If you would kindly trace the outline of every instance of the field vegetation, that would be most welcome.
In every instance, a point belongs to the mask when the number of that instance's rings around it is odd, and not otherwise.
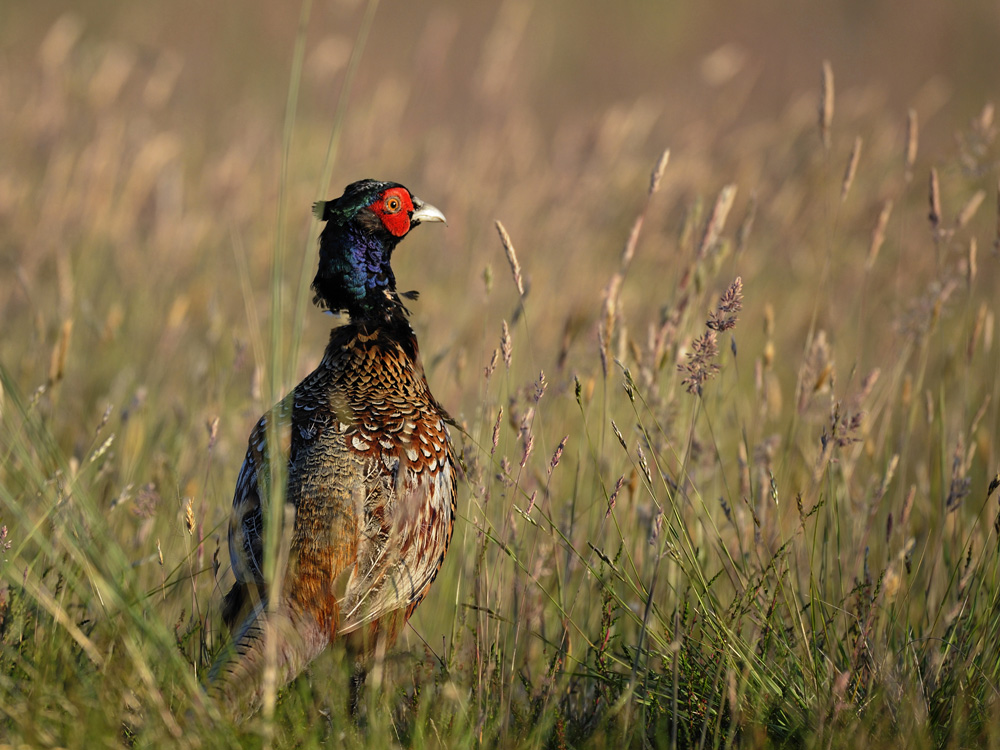
[[[1000,244],[1000,141],[986,87],[928,75],[907,101],[808,49],[794,59],[809,70],[805,86],[764,84],[752,50],[718,44],[694,66],[702,97],[678,103],[652,72],[650,86],[573,78],[532,79],[532,65],[552,73],[581,51],[559,34],[550,9],[511,0],[486,13],[446,4],[408,22],[413,40],[392,60],[395,2],[304,7],[275,51],[229,16],[204,21],[239,58],[222,74],[190,53],[128,40],[143,35],[95,14],[10,10],[0,80],[0,744],[75,747],[1000,747],[1000,350],[996,317]],[[357,723],[346,715],[348,667],[334,648],[250,722],[236,727],[204,699],[200,684],[226,637],[218,609],[231,580],[225,534],[233,487],[252,423],[318,363],[333,320],[310,305],[317,225],[308,208],[360,177],[397,180],[447,213],[449,226],[417,229],[393,262],[400,288],[422,292],[410,306],[432,389],[460,426],[451,431],[464,463],[455,540],[440,576],[396,649],[369,682],[366,707]],[[608,37],[630,59],[622,27],[640,35],[640,5],[629,3]],[[599,21],[577,18],[566,34],[593,33]],[[553,38],[550,48],[529,42],[536,26]],[[671,23],[701,23],[692,10]]]

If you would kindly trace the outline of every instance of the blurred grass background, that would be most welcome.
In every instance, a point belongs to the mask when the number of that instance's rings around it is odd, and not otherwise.
[[[998,597],[995,510],[986,493],[997,468],[997,141],[991,100],[999,86],[1000,8],[994,2],[760,3],[383,2],[166,4],[9,3],[0,10],[0,438],[0,523],[8,527],[0,597],[0,736],[34,745],[313,744],[344,737],[354,744],[453,745],[840,745],[908,739],[916,745],[996,745]],[[422,291],[411,308],[433,392],[467,431],[456,436],[468,468],[454,548],[361,732],[343,717],[343,679],[328,657],[283,697],[275,724],[207,729],[195,686],[219,642],[218,599],[228,586],[225,523],[248,431],[258,416],[319,362],[331,322],[301,292],[316,263],[311,203],[362,177],[397,180],[447,213],[449,226],[416,231],[394,260],[400,287]],[[719,335],[721,375],[698,398],[685,392],[680,373],[709,312],[738,275],[746,297],[736,330]],[[527,289],[520,299],[494,226],[501,219],[515,245]],[[819,125],[822,61],[831,62],[834,105],[825,141]],[[647,196],[651,170],[666,148],[671,153],[658,190]],[[939,183],[940,220],[928,222],[930,170]],[[628,264],[620,256],[638,215],[644,220]],[[501,356],[503,323],[510,327],[510,363]]]

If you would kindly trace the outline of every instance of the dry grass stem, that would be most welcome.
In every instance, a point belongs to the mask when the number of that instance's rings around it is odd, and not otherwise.
[[[834,113],[835,96],[834,91],[834,76],[831,64],[828,60],[824,60],[822,66],[821,93],[819,112],[819,126],[821,139],[825,149],[829,150],[831,143],[831,135],[830,130]]]
[[[535,438],[533,433],[529,432],[525,441],[524,447],[521,460],[519,466],[523,469],[526,465],[533,451]]]
[[[670,155],[669,147],[662,152],[651,174],[648,194],[650,197],[657,192],[661,184],[662,178],[669,161]]]
[[[960,230],[965,227],[974,216],[985,198],[987,194],[982,190],[978,190],[966,203],[960,211],[957,217],[955,226],[956,230]]]
[[[941,204],[939,182],[936,168],[931,168],[929,182],[929,199],[930,209],[928,217],[931,223],[932,230],[937,234],[939,232],[941,223]]]
[[[979,306],[977,313],[969,339],[967,347],[966,356],[967,362],[971,363],[975,355],[978,341],[979,341],[984,329],[988,313],[988,309],[985,302]],[[974,434],[976,425],[981,417],[978,413],[970,428],[970,434]]]
[[[967,256],[967,283],[970,288],[975,280],[978,273],[977,245],[977,241],[975,237],[971,237],[969,241]]]
[[[512,273],[514,281],[520,296],[524,297],[524,288],[520,264],[519,264],[514,247],[507,231],[501,222],[497,219],[496,227],[505,251]]]
[[[498,363],[500,354],[500,349],[494,348],[490,362],[484,369],[484,375],[486,380],[489,381]]]
[[[799,378],[797,388],[797,408],[800,414],[805,412],[815,394],[828,391],[832,388],[831,382],[835,374],[834,362],[826,331],[822,328],[816,332],[809,345],[806,356],[800,368]]]
[[[644,213],[638,216],[634,221],[620,258],[620,269],[619,274],[623,275],[632,261],[644,221]]]
[[[611,514],[615,507],[617,498],[621,490],[625,484],[626,476],[622,474],[618,479],[611,494],[610,495],[608,501],[608,508],[605,515],[606,520]]]
[[[860,156],[863,141],[860,136],[856,136],[842,182],[841,197],[841,202],[845,202],[854,180]]]
[[[890,199],[885,201],[881,210],[875,226],[872,232],[866,266],[868,269],[872,268],[876,261],[880,250],[885,238],[885,233],[892,210],[894,202]]]
[[[736,233],[736,253],[740,254],[746,249],[748,242],[756,217],[758,202],[756,193],[752,193],[749,199],[745,215]]]
[[[603,373],[606,378],[608,372],[608,364],[612,341],[619,321],[620,313],[619,300],[621,288],[624,281],[624,272],[620,270],[614,273],[604,291],[601,316],[598,326],[598,340]],[[641,223],[641,218],[637,221],[634,229],[636,233]],[[622,262],[626,264],[629,259],[623,257]]]
[[[208,443],[207,447],[210,452],[213,449],[218,439],[219,417],[215,416],[206,422],[206,427],[208,438]]]
[[[512,362],[512,358],[513,344],[509,328],[506,320],[502,320],[502,324],[501,347],[500,347],[506,370],[509,372]]]
[[[569,439],[569,435],[565,435],[561,440],[553,454],[548,467],[547,474],[551,475],[552,471],[558,466],[567,443]]]
[[[723,187],[716,200],[698,248],[697,259],[702,259],[714,248],[720,237],[727,218],[733,204],[737,189],[735,185],[730,184]]]
[[[503,414],[504,411],[501,405],[498,410],[492,433],[492,448],[491,455],[493,454],[498,446]]]
[[[618,441],[625,452],[628,453],[628,447],[623,435],[617,425],[615,420],[611,419],[611,424],[613,431]]]
[[[65,319],[61,325],[58,340],[51,353],[48,379],[49,385],[55,384],[62,379],[66,369],[66,365],[73,328],[73,319]]]
[[[980,405],[970,424],[968,432],[969,436],[975,436],[978,430],[979,424],[986,414],[988,408],[992,402],[992,396],[987,394]],[[970,450],[968,460],[968,464],[971,468],[977,449],[977,445],[970,445]],[[980,309],[981,314],[985,312],[985,302]]]
[[[906,143],[904,157],[904,178],[908,184],[912,179],[914,166],[918,151],[919,129],[918,118],[916,110],[912,108],[908,110],[906,133]]]
[[[983,107],[978,117],[974,121],[974,128],[981,134],[988,134],[992,129],[995,113],[995,105],[991,102],[987,102]]]
[[[874,497],[874,504],[878,505],[884,497],[894,477],[899,461],[899,454],[897,453],[892,455],[884,473],[883,478]]]
[[[633,223],[632,227],[623,249],[620,260],[618,276],[622,277],[616,281],[620,285],[634,256],[638,241],[652,197],[659,189],[663,175],[669,160],[670,150],[666,149],[660,156],[651,174],[649,187],[645,204],[642,210]],[[612,284],[616,282],[613,278]]]
[[[861,381],[861,388],[857,396],[855,401],[857,408],[860,408],[867,400],[879,379],[881,375],[881,369],[877,367],[870,371],[868,375]]]
[[[190,497],[186,498],[184,510],[184,519],[185,527],[189,535],[193,535],[195,528],[195,519],[193,509],[193,501]]]

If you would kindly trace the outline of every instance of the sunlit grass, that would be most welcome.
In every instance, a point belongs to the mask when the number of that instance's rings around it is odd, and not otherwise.
[[[397,79],[338,114],[335,126],[293,116],[301,55],[295,58],[284,136],[255,121],[234,129],[228,150],[205,151],[192,133],[157,131],[155,112],[170,96],[169,60],[143,71],[121,54],[90,69],[74,64],[92,53],[66,19],[51,30],[38,65],[22,74],[40,93],[27,107],[0,109],[11,177],[0,177],[0,217],[5,221],[0,439],[0,737],[39,746],[321,746],[684,746],[996,746],[1000,664],[997,510],[998,356],[995,325],[996,131],[989,106],[942,153],[920,153],[914,114],[874,109],[827,91],[792,103],[771,123],[748,123],[721,142],[653,143],[649,115],[639,104],[560,125],[559,160],[526,113],[479,109],[471,132],[443,122],[426,144],[405,149],[372,133],[405,133],[406,95]],[[224,527],[247,433],[258,415],[319,360],[331,320],[302,302],[313,261],[300,265],[295,251],[315,243],[309,206],[333,173],[331,192],[359,177],[398,179],[447,212],[447,230],[415,232],[395,260],[400,287],[423,292],[411,309],[431,387],[462,428],[452,431],[464,465],[459,524],[445,567],[373,690],[360,727],[346,716],[346,668],[335,648],[279,695],[273,713],[235,728],[204,699],[199,686],[224,638],[217,609],[230,580]]]

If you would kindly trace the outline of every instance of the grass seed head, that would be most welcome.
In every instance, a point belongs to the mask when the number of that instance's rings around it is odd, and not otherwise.
[[[519,467],[524,468],[532,454],[535,440],[534,434],[530,431],[527,432],[522,456]]]
[[[509,373],[512,361],[512,353],[513,345],[507,321],[502,320],[501,351],[507,372]]]
[[[831,143],[831,128],[834,111],[835,96],[834,91],[834,76],[831,64],[828,60],[824,60],[822,66],[821,89],[819,112],[819,128],[821,140],[825,149],[829,150]]]
[[[965,227],[972,219],[986,197],[986,193],[982,190],[978,190],[965,204],[960,211],[956,219],[955,225],[956,231]]]
[[[738,318],[735,313],[739,312],[742,308],[743,295],[742,290],[742,277],[737,277],[720,299],[716,311],[711,313],[706,324],[708,328],[718,332],[726,331],[735,327]]]
[[[657,192],[661,184],[662,178],[669,161],[670,155],[670,149],[668,148],[662,152],[651,174],[648,195],[651,196]]]
[[[859,161],[863,141],[860,136],[856,136],[842,182],[841,193],[841,202],[845,201],[853,184]]]
[[[565,435],[562,439],[555,450],[550,461],[548,469],[548,474],[551,475],[552,471],[557,467],[561,459],[564,450],[569,438],[569,435]]]
[[[604,517],[608,519],[615,507],[617,498],[625,483],[626,478],[623,473],[618,479],[612,492],[609,497],[608,504],[608,508]]]
[[[497,415],[492,434],[492,448],[491,455],[493,454],[498,446],[503,413],[503,407],[500,405]]]
[[[908,184],[912,179],[913,171],[918,149],[919,131],[918,117],[916,110],[911,108],[908,112],[906,134],[906,143],[904,156],[905,180]]]
[[[487,382],[489,381],[498,363],[500,353],[499,349],[494,348],[490,363],[484,368],[484,376]]]
[[[523,297],[525,292],[522,276],[521,268],[517,258],[515,249],[507,231],[501,222],[497,219],[496,224],[497,230],[504,248],[516,287],[520,296]]]
[[[719,366],[713,362],[718,353],[717,333],[713,330],[709,330],[692,342],[691,350],[688,354],[688,362],[682,365],[678,365],[678,369],[686,374],[681,383],[686,387],[687,392],[693,395],[702,395],[704,384],[711,380],[720,370]]]
[[[184,517],[185,527],[189,535],[193,535],[195,527],[195,519],[193,511],[193,499],[189,497],[186,500],[184,512]]]
[[[535,384],[534,401],[537,403],[543,396],[547,387],[547,382],[545,376],[544,371],[540,371],[539,376]]]
[[[939,182],[936,168],[931,168],[929,180],[929,204],[930,208],[928,217],[930,221],[932,229],[936,234],[939,231],[941,223],[941,203]]]
[[[697,254],[699,260],[704,258],[716,247],[735,198],[737,188],[735,184],[728,184],[722,188],[716,200],[701,240]]]
[[[890,199],[884,203],[875,226],[872,232],[866,266],[869,269],[873,267],[885,238],[885,233],[889,218],[893,208],[893,201]]]

